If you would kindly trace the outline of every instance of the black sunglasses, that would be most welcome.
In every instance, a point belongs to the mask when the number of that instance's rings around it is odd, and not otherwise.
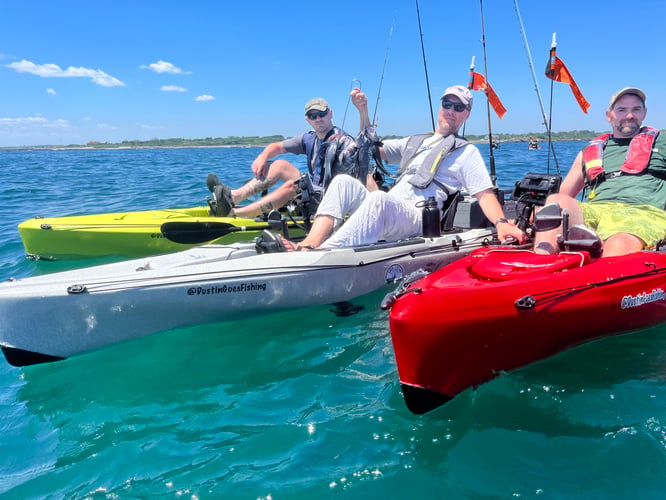
[[[446,110],[449,110],[452,106],[454,110],[455,111],[459,113],[464,111],[468,108],[465,104],[442,100],[442,108]]]
[[[323,118],[328,115],[329,110],[327,108],[325,111],[311,112],[306,113],[307,118],[311,120],[314,120],[319,117],[319,118]]]

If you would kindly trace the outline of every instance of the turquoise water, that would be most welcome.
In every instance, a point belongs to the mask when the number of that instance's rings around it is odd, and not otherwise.
[[[424,416],[411,415],[402,401],[385,311],[377,308],[385,290],[354,301],[365,308],[355,316],[337,317],[327,306],[162,333],[64,361],[26,368],[14,368],[0,359],[0,498],[261,498],[662,498],[666,485],[666,341],[662,327],[596,342],[500,377]],[[212,170],[235,186],[250,176],[249,166],[259,148],[92,151],[0,151],[0,280],[82,266],[82,262],[33,262],[25,259],[16,224],[30,217],[199,205],[205,201],[205,175]],[[527,151],[525,144],[502,143],[495,154],[499,184],[508,188],[527,171],[545,171],[546,150]],[[557,157],[565,173],[581,144],[557,143]],[[308,289],[305,282],[301,290],[293,290],[294,300]]]

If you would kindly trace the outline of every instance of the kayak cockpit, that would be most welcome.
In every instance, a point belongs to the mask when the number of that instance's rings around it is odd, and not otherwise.
[[[550,274],[581,267],[590,263],[590,254],[584,251],[576,252],[563,252],[552,255],[545,255],[537,254],[531,251],[500,248],[496,249],[488,248],[473,254],[479,258],[469,266],[468,271],[473,278],[497,281],[503,281],[515,279],[522,279],[534,275]]]

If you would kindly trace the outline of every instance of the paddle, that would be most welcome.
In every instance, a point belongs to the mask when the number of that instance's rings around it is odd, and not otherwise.
[[[272,229],[271,225],[259,226],[236,226],[232,224],[223,222],[198,222],[172,221],[163,223],[161,227],[161,231],[164,236],[171,241],[183,244],[195,244],[208,242],[234,232],[253,231],[260,231],[266,229]]]

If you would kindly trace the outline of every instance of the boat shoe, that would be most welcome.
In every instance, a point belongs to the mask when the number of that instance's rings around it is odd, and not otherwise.
[[[206,184],[208,189],[211,193],[213,193],[215,186],[221,184],[220,180],[219,179],[215,173],[209,173],[206,180]]]
[[[234,206],[232,199],[231,191],[229,187],[223,184],[216,184],[212,190],[212,199],[208,198],[208,202],[210,210],[210,215],[218,217],[225,217],[229,216]]]

